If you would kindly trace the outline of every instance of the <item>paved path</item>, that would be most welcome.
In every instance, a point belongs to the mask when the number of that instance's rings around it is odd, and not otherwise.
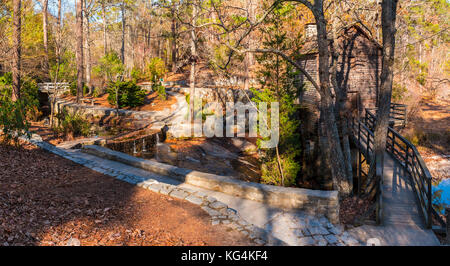
[[[420,217],[416,211],[416,207],[410,185],[400,167],[394,163],[390,156],[386,156],[384,179],[385,198],[387,223],[383,226],[370,226],[366,225],[347,231],[340,225],[333,225],[324,217],[314,217],[301,211],[284,210],[272,207],[266,204],[236,197],[219,192],[206,190],[163,176],[124,164],[87,154],[75,149],[61,149],[36,139],[33,143],[54,153],[99,172],[115,177],[130,183],[136,184],[148,180],[150,184],[159,183],[159,185],[168,186],[175,190],[180,189],[187,191],[195,191],[193,195],[205,195],[225,204],[230,208],[235,210],[245,225],[245,230],[239,229],[246,234],[251,234],[250,229],[270,235],[269,240],[272,236],[276,239],[265,243],[270,244],[276,244],[278,239],[289,245],[365,245],[370,238],[378,238],[382,245],[439,245],[439,242],[431,230],[424,230]],[[214,218],[215,211],[207,207],[201,207],[211,215],[213,224],[224,223]],[[398,209],[410,211],[406,213],[397,213]]]
[[[290,245],[360,245],[360,243],[343,230],[343,226],[331,224],[325,217],[315,217],[300,211],[295,212],[272,207],[266,204],[233,196],[219,192],[204,189],[184,183],[174,179],[137,168],[121,163],[101,158],[75,150],[65,150],[77,163],[86,160],[90,162],[87,166],[97,171],[114,176],[125,176],[124,181],[130,181],[125,177],[131,177],[135,180],[140,178],[144,180],[152,179],[164,184],[169,184],[181,188],[200,192],[212,197],[234,209],[245,221],[268,233]]]
[[[351,235],[360,240],[365,242],[370,238],[378,238],[382,245],[402,245],[406,246],[419,245],[440,245],[439,241],[432,230],[425,228],[423,219],[417,205],[409,174],[404,171],[403,167],[396,162],[391,156],[386,153],[384,157],[383,188],[383,208],[384,212],[383,225],[379,226],[372,226],[366,225],[350,230]]]
[[[231,196],[223,193],[203,189],[186,184],[176,180],[124,164],[84,153],[79,150],[59,148],[42,141],[39,136],[33,135],[31,142],[46,150],[101,173],[115,177],[123,181],[131,183],[156,192],[187,200],[202,207],[211,216],[212,224],[222,223],[246,235],[257,244],[276,245],[333,245],[337,246],[348,245],[363,245],[344,231],[342,225],[334,225],[325,217],[315,217],[300,211],[290,211],[272,207],[262,203]]]

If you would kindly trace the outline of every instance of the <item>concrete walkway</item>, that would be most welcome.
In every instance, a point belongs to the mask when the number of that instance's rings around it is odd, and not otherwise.
[[[405,172],[402,166],[395,161],[389,154],[385,153],[383,179],[383,212],[384,210],[383,223],[381,226],[373,226],[365,225],[351,230],[350,234],[361,241],[367,242],[368,238],[375,238],[379,239],[382,245],[405,246],[419,246],[440,245],[439,241],[432,230],[425,228],[423,219],[416,202],[417,200],[411,185],[411,179],[408,173]]]
[[[125,176],[130,176],[135,180],[140,178],[144,180],[152,179],[164,184],[168,184],[176,186],[180,188],[201,192],[216,199],[221,202],[225,203],[228,207],[233,209],[247,222],[283,241],[289,245],[360,245],[362,244],[345,232],[342,225],[333,225],[326,217],[315,217],[300,211],[284,210],[279,208],[275,208],[263,203],[245,199],[214,191],[204,189],[184,183],[166,176],[159,175],[142,169],[133,167],[119,162],[109,160],[85,153],[75,149],[65,149],[64,151],[71,155],[66,157],[76,162],[89,161],[85,166],[97,171],[114,176],[125,177],[121,180],[129,180]]]
[[[345,232],[342,225],[333,225],[324,217],[315,217],[301,211],[286,210],[272,207],[266,204],[196,187],[171,178],[153,173],[118,162],[109,160],[81,152],[80,150],[58,148],[38,140],[32,142],[49,151],[99,172],[115,177],[130,183],[136,184],[145,180],[154,180],[162,184],[169,184],[183,189],[192,190],[211,196],[224,203],[237,212],[241,218],[254,226],[258,230],[262,230],[276,238],[283,241],[289,245],[335,245],[339,246],[346,245],[366,245],[368,239],[377,238],[381,245],[439,245],[439,241],[431,230],[424,229],[421,218],[418,214],[414,196],[406,174],[402,172],[402,168],[394,162],[390,156],[386,156],[384,176],[384,198],[386,223],[382,226],[372,226],[364,225]]]

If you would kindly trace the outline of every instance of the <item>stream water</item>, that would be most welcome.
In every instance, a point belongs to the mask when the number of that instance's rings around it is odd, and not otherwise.
[[[440,182],[437,186],[433,186],[432,191],[435,192],[441,190],[441,197],[438,199],[434,199],[434,203],[440,204],[441,203],[447,205],[447,206],[450,205],[450,177],[449,179],[445,179]]]

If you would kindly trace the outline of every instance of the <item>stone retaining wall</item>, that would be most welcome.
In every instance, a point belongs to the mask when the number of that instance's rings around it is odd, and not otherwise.
[[[230,88],[195,88],[196,93],[197,97],[201,97],[201,98],[210,102],[218,102],[222,103],[231,102],[240,102],[247,103],[248,101],[247,94],[249,98],[253,98],[253,93],[249,90],[238,89]],[[180,93],[189,94],[189,87],[183,87],[179,88],[175,87],[173,88],[168,88],[168,90]]]
[[[308,213],[315,215],[324,215],[333,223],[339,223],[339,203],[337,191],[326,191],[297,188],[288,188],[241,181],[229,177],[200,172],[134,157],[123,153],[117,152],[111,150],[100,146],[91,145],[82,147],[84,152],[97,156],[120,162],[163,175],[170,176],[186,183],[210,190],[218,191],[235,196],[265,203],[277,207],[293,209],[300,209]]]
[[[117,114],[117,110],[114,108],[103,107],[99,106],[95,106],[84,104],[79,104],[69,101],[61,99],[57,99],[55,103],[55,107],[54,114],[60,113],[63,109],[67,109],[69,111],[76,111],[81,112],[85,115],[90,115],[100,117],[108,116]],[[126,117],[129,116],[133,116],[138,119],[151,118],[157,116],[160,112],[144,111],[138,111],[119,109],[119,114]]]

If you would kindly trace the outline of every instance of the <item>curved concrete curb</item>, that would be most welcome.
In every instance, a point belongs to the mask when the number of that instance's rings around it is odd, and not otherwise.
[[[199,206],[211,216],[212,225],[222,224],[245,235],[249,239],[257,245],[266,245],[283,246],[287,245],[285,242],[275,237],[270,233],[249,223],[240,217],[236,210],[230,208],[225,204],[212,197],[201,192],[186,188],[181,188],[174,185],[159,182],[155,179],[145,178],[131,174],[125,173],[96,164],[88,160],[72,156],[69,152],[43,141],[39,135],[33,134],[31,140],[24,137],[19,138],[33,144],[47,151],[55,154],[96,171],[100,173],[105,174],[149,190],[176,198],[188,201]]]
[[[280,187],[249,182],[234,179],[230,177],[222,176],[201,172],[143,159],[131,156],[124,153],[118,152],[102,147],[94,145],[88,145],[83,147],[82,151],[96,156],[119,162],[159,174],[175,178],[185,183],[210,190],[218,191],[235,196],[265,203],[277,207],[293,209],[300,209],[308,213],[315,215],[324,215],[333,223],[339,223],[339,203],[337,191],[326,191],[295,188]]]

